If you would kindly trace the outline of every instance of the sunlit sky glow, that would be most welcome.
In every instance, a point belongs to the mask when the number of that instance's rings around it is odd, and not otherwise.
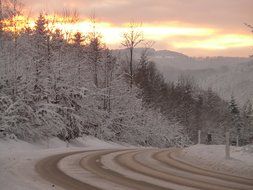
[[[138,22],[142,22],[142,29],[146,39],[155,41],[154,48],[159,49],[167,49],[184,53],[193,56],[215,56],[219,55],[228,56],[248,56],[253,54],[253,36],[248,28],[243,24],[246,22],[253,25],[253,14],[252,10],[253,4],[252,0],[155,0],[157,1],[149,0],[62,0],[49,1],[35,0],[24,0],[26,10],[29,10],[31,17],[35,17],[36,13],[44,11],[51,13],[60,12],[65,8],[72,9],[76,9],[79,13],[80,20],[74,24],[55,23],[61,29],[73,32],[79,31],[85,34],[93,29],[87,18],[95,11],[97,20],[96,30],[102,34],[104,42],[111,48],[121,48],[122,35],[126,28],[128,22],[134,20]],[[30,24],[34,23],[34,19]]]

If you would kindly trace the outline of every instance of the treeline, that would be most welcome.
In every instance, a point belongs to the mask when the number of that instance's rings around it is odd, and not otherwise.
[[[248,143],[252,137],[252,106],[249,102],[242,108],[238,107],[233,97],[230,102],[225,102],[211,90],[205,91],[196,86],[192,80],[186,77],[181,77],[176,83],[167,83],[152,63],[147,60],[147,51],[144,50],[140,60],[133,60],[134,45],[143,40],[131,41],[143,35],[131,29],[129,35],[125,35],[126,46],[130,51],[129,59],[114,55],[102,41],[102,37],[94,30],[85,34],[79,33],[71,34],[52,27],[52,23],[42,13],[36,20],[35,27],[31,28],[27,25],[20,29],[17,20],[13,19],[16,13],[15,9],[10,16],[15,22],[7,22],[8,26],[0,25],[0,130],[7,134],[15,134],[18,138],[29,141],[56,136],[66,141],[84,135],[92,135],[101,139],[124,142],[137,145],[162,147],[179,146],[184,146],[197,142],[197,130],[202,130],[202,142],[206,142],[206,134],[212,134],[212,143],[223,143],[225,131],[230,129],[233,142],[235,138],[243,144]]]
[[[69,36],[61,30],[49,28],[50,22],[42,13],[36,21],[34,28],[26,27],[18,31],[2,30],[1,35],[0,64],[0,124],[1,130],[8,134],[15,134],[18,138],[29,141],[57,136],[65,140],[69,140],[84,135],[92,135],[105,140],[118,141],[138,145],[163,147],[176,146],[184,146],[190,143],[187,135],[180,124],[163,116],[160,112],[152,108],[143,107],[142,99],[138,95],[142,92],[134,85],[130,85],[129,78],[129,65],[124,61],[115,57],[102,41],[100,35],[93,31],[84,35],[79,33]]]
[[[249,100],[242,109],[236,104],[236,100],[232,97],[230,102],[227,102],[220,98],[211,88],[206,91],[199,88],[191,77],[185,76],[180,77],[177,82],[166,82],[160,72],[156,68],[155,64],[149,61],[145,57],[140,62],[135,78],[135,81],[138,87],[142,89],[142,93],[141,96],[146,107],[150,108],[154,108],[160,111],[167,119],[177,121],[180,125],[184,126],[184,130],[192,142],[196,143],[198,138],[197,136],[198,130],[202,131],[201,139],[203,143],[209,143],[220,144],[225,142],[225,131],[230,131],[232,143],[236,143],[237,139],[239,145],[243,145],[252,142],[253,134],[253,108]]]

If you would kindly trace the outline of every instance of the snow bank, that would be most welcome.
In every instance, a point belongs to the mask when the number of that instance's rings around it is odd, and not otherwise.
[[[245,177],[253,179],[253,152],[246,150],[252,150],[252,147],[231,147],[231,159],[227,160],[225,158],[225,145],[196,145],[185,149],[178,155],[175,157],[178,159],[185,162],[204,168],[214,170],[219,172],[231,174],[233,175]]]
[[[41,177],[35,172],[34,167],[37,161],[41,159],[50,155],[67,152],[82,150],[98,149],[107,148],[120,147],[120,145],[113,143],[104,142],[93,137],[86,136],[73,140],[68,144],[68,149],[66,142],[62,141],[57,138],[53,138],[47,141],[41,141],[31,144],[23,141],[10,139],[0,139],[0,178],[1,190],[10,190],[14,189],[21,190],[37,190],[54,189],[49,183],[41,179]],[[58,186],[56,190],[61,190]]]
[[[97,148],[95,149],[100,148],[105,148],[118,147],[122,147],[122,146],[113,142],[107,142],[103,141],[91,136],[82,136],[84,137],[80,137],[71,141],[70,142],[70,146],[79,147],[84,147]]]

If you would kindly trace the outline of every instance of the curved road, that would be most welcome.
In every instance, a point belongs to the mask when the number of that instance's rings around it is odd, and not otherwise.
[[[249,179],[206,170],[183,162],[176,159],[175,154],[181,150],[173,149],[127,149],[112,149],[110,150],[99,150],[65,153],[48,157],[40,161],[36,165],[36,170],[42,178],[50,182],[55,186],[59,186],[67,190],[96,190],[100,189],[117,190],[173,190],[194,190],[198,189],[209,190],[253,190],[253,180]]]

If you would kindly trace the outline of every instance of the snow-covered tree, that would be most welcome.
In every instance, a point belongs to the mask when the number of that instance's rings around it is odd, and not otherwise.
[[[252,142],[253,138],[253,107],[251,102],[249,99],[244,105],[242,109],[242,113],[241,115],[243,123],[243,126],[241,134],[242,134],[242,144],[247,144]]]
[[[102,41],[101,37],[96,32],[86,34],[76,33],[70,40],[61,30],[49,27],[51,23],[44,14],[40,14],[33,28],[26,27],[15,35],[8,31],[3,31],[6,37],[4,45],[0,52],[0,126],[5,128],[6,133],[14,133],[18,138],[30,141],[40,138],[48,138],[52,136],[58,136],[66,141],[84,134],[90,135],[109,140],[126,142],[138,145],[165,147],[177,145],[184,146],[190,142],[184,130],[184,126],[173,118],[165,115],[165,109],[160,106],[166,104],[167,86],[157,71],[150,69],[145,70],[145,77],[140,77],[140,81],[129,85],[128,69],[126,71],[121,59],[117,59]],[[144,105],[144,100],[149,100],[155,101],[157,97],[159,103],[152,106]],[[150,96],[141,92],[144,84],[145,89],[150,92]],[[147,76],[149,77],[146,83],[144,79]],[[163,96],[158,96],[161,91]]]
[[[229,108],[231,115],[231,125],[232,125],[230,129],[231,131],[231,135],[233,140],[236,141],[236,144],[238,147],[241,139],[241,137],[243,125],[241,118],[240,111],[236,102],[235,98],[232,96],[231,95],[231,99],[229,103]]]

